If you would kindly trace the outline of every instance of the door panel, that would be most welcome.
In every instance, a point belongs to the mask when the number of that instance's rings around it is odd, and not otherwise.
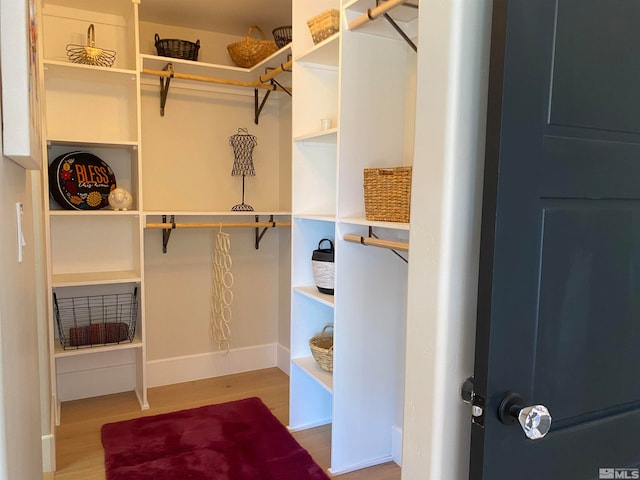
[[[637,20],[640,16],[640,4],[632,0],[585,1],[581,0],[560,0],[557,9],[557,24],[554,53],[555,57],[552,82],[551,124],[588,127],[615,131],[640,132],[640,117],[637,113],[640,106],[640,92],[637,71],[630,69],[628,63],[640,58],[640,44],[637,39]]]
[[[640,238],[640,134],[640,46],[640,0],[494,0],[494,9],[481,248],[474,388],[477,405],[484,406],[483,415],[473,418],[470,472],[471,480],[568,480],[599,479],[599,468],[622,468],[640,465]],[[519,425],[504,425],[497,416],[500,404],[508,392],[521,393],[528,405],[544,404],[554,419],[549,434],[540,440],[528,440]]]

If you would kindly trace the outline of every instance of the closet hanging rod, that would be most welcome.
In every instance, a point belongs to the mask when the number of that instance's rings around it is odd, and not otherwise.
[[[414,8],[419,8],[417,5],[411,4],[404,0],[389,0],[381,4],[379,0],[376,1],[377,7],[367,9],[367,12],[349,23],[348,28],[352,31],[362,26],[368,22],[383,16],[396,31],[409,45],[417,53],[417,47],[414,42],[410,39],[395,21],[388,15],[388,11],[398,6],[404,6]]]
[[[290,227],[292,222],[268,221],[263,221],[261,222],[249,222],[235,223],[231,222],[195,223],[147,223],[144,228],[155,229],[167,229],[190,228],[251,228],[268,227],[266,228],[275,227]]]
[[[200,75],[184,74],[175,72],[172,63],[167,63],[163,70],[142,69],[143,74],[158,76],[160,80],[160,115],[164,117],[164,112],[171,79],[176,78],[180,79],[235,86],[253,88],[255,93],[256,101],[255,123],[258,124],[259,111],[257,103],[258,89],[263,89],[267,90],[267,94],[260,109],[272,91],[279,91],[284,92],[291,96],[292,92],[291,88],[285,88],[273,78],[284,71],[290,71],[293,61],[289,59],[287,62],[273,69],[264,75],[262,75],[252,82],[204,76]]]
[[[373,237],[369,237],[361,236],[353,234],[345,234],[343,238],[347,241],[360,244],[370,246],[374,246],[394,250],[406,251],[407,253],[409,250],[409,244],[406,242],[395,241],[380,239]]]
[[[255,80],[250,82],[237,80],[220,78],[204,76],[200,75],[184,74],[173,71],[173,69],[169,70],[163,70],[143,69],[141,73],[145,74],[167,78],[173,78],[220,84],[253,88],[261,88],[267,90],[272,90],[290,92],[290,90],[276,85],[266,84],[270,79],[287,70],[292,66],[291,60],[264,75],[260,76]]]
[[[144,228],[155,229],[162,229],[162,237],[163,253],[167,253],[168,244],[172,231],[178,228],[255,228],[255,249],[258,250],[262,239],[269,228],[282,227],[290,227],[292,222],[279,222],[274,220],[274,215],[270,215],[268,221],[259,222],[259,215],[255,215],[255,222],[216,222],[200,223],[196,222],[190,223],[179,223],[175,222],[175,215],[170,215],[170,221],[167,223],[167,215],[163,214],[161,223],[146,223]],[[264,228],[260,233],[260,227]]]

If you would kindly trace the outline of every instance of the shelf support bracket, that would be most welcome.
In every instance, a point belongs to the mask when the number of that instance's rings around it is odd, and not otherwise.
[[[385,12],[384,17],[398,33],[408,44],[417,54],[417,47],[415,44],[398,25],[389,15],[390,14],[386,13]]]
[[[170,236],[173,230],[176,228],[175,217],[176,216],[172,215],[170,217],[170,222],[173,226],[170,228],[164,228],[163,231],[163,253],[166,254],[167,252],[167,248]],[[166,220],[167,215],[162,215],[162,222],[163,224],[167,223]]]
[[[255,108],[255,112],[254,121],[257,126],[259,123],[259,117],[262,110],[266,102],[269,97],[272,90],[267,90],[265,95],[261,102],[259,102],[258,89],[259,88],[255,88],[254,90]],[[275,84],[273,90],[275,90]]]
[[[276,223],[274,220],[274,216],[270,215],[269,221],[272,225],[265,227],[260,233],[260,229],[256,227],[255,230],[255,249],[258,250],[262,239],[268,229],[276,227]],[[260,222],[259,221],[259,216],[257,215],[256,214],[255,219],[256,223]]]
[[[393,249],[389,250],[393,253],[403,261],[408,264],[408,260],[397,251]],[[380,239],[377,235],[373,233],[373,227],[369,225],[368,230],[368,234],[369,238],[373,238]],[[364,246],[364,242],[360,242],[363,244]]]
[[[170,74],[170,76],[166,78],[162,77],[163,76],[159,77],[160,81],[160,115],[164,117],[164,112],[168,93],[171,79],[174,77],[174,72],[172,63],[168,63],[163,69],[163,71],[168,71]]]

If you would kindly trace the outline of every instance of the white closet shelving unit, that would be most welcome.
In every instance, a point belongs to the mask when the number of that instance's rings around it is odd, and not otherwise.
[[[144,70],[161,70],[170,62],[178,73],[247,82],[255,81],[269,67],[278,67],[290,58],[291,46],[286,46],[251,69],[157,56],[141,50],[142,8],[141,0],[40,0],[39,7],[41,84],[45,141],[43,187],[48,288],[48,319],[50,327],[51,387],[56,406],[56,424],[60,424],[60,401],[134,390],[142,409],[147,409],[147,360],[145,288],[145,234],[147,222],[162,222],[162,215],[175,215],[176,222],[252,222],[258,215],[260,221],[290,221],[289,192],[273,188],[262,197],[268,208],[253,212],[224,211],[241,199],[235,185],[215,194],[226,197],[213,205],[193,195],[185,202],[183,192],[172,189],[171,179],[163,175],[153,162],[143,165],[156,151],[157,145],[147,144],[151,153],[143,162],[142,132],[144,108],[142,95],[143,85],[158,84],[158,77],[147,74]],[[133,342],[63,349],[59,341],[53,305],[55,296],[59,298],[130,293],[137,291],[136,333]],[[76,150],[89,151],[108,163],[114,171],[118,186],[130,190],[135,200],[129,211],[100,210],[80,211],[62,209],[49,194],[48,166],[58,156]],[[65,52],[67,44],[86,45],[89,24],[95,24],[95,46],[116,51],[115,63],[111,68],[70,63]],[[211,92],[223,94],[240,90],[246,95],[253,95],[251,89],[173,78],[165,107],[179,109],[180,88],[202,92],[203,98]],[[202,183],[201,190],[211,190],[211,182],[201,175],[193,178]],[[159,116],[160,88],[156,87],[158,109],[153,109],[153,117]],[[248,116],[246,124],[253,125],[253,116]],[[289,169],[288,154],[282,162]],[[260,89],[260,101],[266,91]]]
[[[362,169],[412,165],[415,115],[415,53],[385,19],[377,19],[354,31],[349,31],[346,24],[376,6],[375,1],[350,1],[343,4],[333,1],[308,2],[293,0],[294,47],[293,102],[293,192],[291,352],[290,429],[297,430],[332,422],[331,473],[339,474],[392,460],[400,461],[402,438],[407,264],[388,250],[344,241],[344,234],[368,236],[370,227],[381,239],[408,242],[409,224],[365,220]],[[310,257],[321,238],[331,238],[335,244],[335,296],[326,298],[313,285]],[[328,323],[334,323],[334,374],[323,372],[310,355],[308,340]],[[305,21],[331,7],[341,11],[340,33],[314,46]],[[400,6],[389,13],[414,41],[417,34],[417,9]],[[320,131],[320,118],[332,118],[334,130]]]
[[[59,402],[92,394],[111,393],[115,391],[134,390],[142,408],[147,408],[144,355],[144,302],[142,256],[142,230],[140,204],[139,80],[136,51],[137,41],[137,5],[129,0],[99,1],[43,0],[41,4],[41,73],[43,89],[45,150],[43,172],[47,173],[49,164],[60,155],[77,150],[88,151],[105,160],[113,169],[119,185],[132,192],[135,203],[130,211],[75,211],[62,209],[49,194],[48,176],[43,174],[49,286],[48,293],[52,381],[52,393],[57,405],[56,424],[60,421]],[[52,305],[54,293],[59,298],[128,293],[139,291],[134,341],[89,348],[61,348]],[[86,44],[89,24],[95,24],[96,46],[108,45],[118,53],[112,68],[74,64],[67,61],[66,44]],[[101,370],[100,378],[86,369],[90,366]]]

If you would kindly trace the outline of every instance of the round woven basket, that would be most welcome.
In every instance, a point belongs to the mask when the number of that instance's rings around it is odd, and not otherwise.
[[[231,58],[239,67],[250,68],[257,64],[278,50],[278,48],[275,42],[266,40],[264,33],[260,27],[254,25],[249,28],[249,30],[245,40],[227,45],[228,52]],[[252,33],[254,29],[260,33],[261,39],[257,40],[251,37]]]
[[[313,357],[322,369],[328,372],[333,372],[333,333],[326,333],[327,329],[333,329],[333,324],[328,324],[323,329],[321,333],[312,337],[309,341],[309,344]]]

